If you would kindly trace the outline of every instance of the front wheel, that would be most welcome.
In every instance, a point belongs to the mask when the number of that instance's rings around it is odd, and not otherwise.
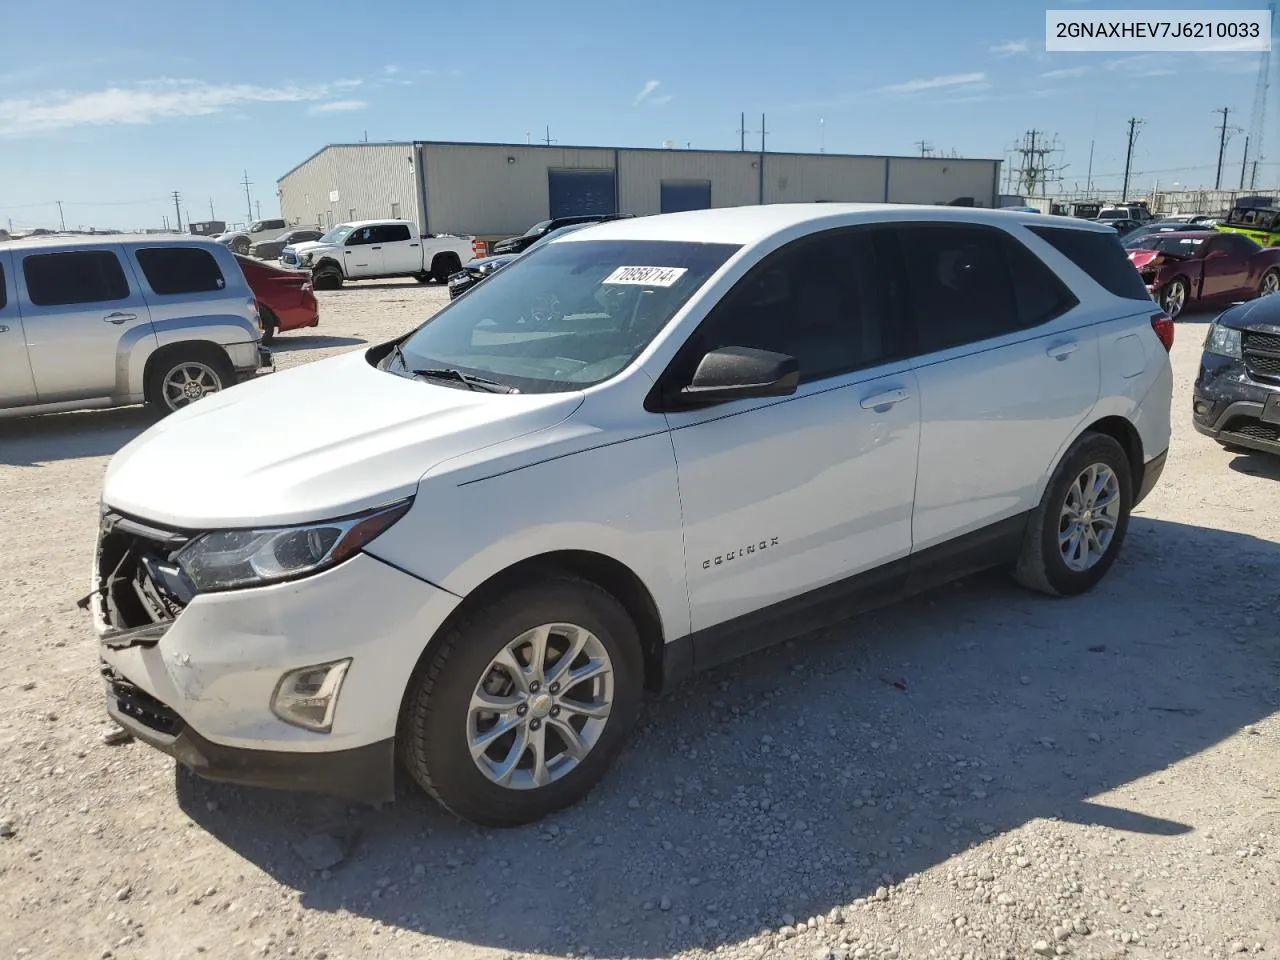
[[[1280,270],[1273,269],[1267,271],[1262,278],[1260,285],[1259,296],[1262,297],[1280,293]]]
[[[431,276],[440,284],[446,284],[449,276],[461,269],[461,262],[457,255],[450,253],[437,255],[432,262]]]
[[[312,283],[315,290],[337,290],[342,286],[343,276],[340,270],[335,266],[323,266],[312,271]]]
[[[592,583],[564,576],[530,584],[464,615],[434,643],[409,685],[398,736],[402,760],[413,778],[445,807],[462,818],[487,826],[512,826],[534,821],[580,800],[602,776],[620,749],[636,718],[642,697],[643,663],[638,632],[619,601]]]
[[[1189,296],[1189,288],[1186,280],[1177,278],[1165,286],[1160,293],[1160,306],[1171,319],[1176,319],[1185,309]]]
[[[1026,587],[1055,596],[1071,596],[1087,592],[1106,574],[1119,552],[1126,533],[1133,500],[1132,470],[1126,453],[1114,438],[1101,434],[1085,433],[1068,451],[1051,478],[1038,507],[1030,515],[1021,551],[1013,576]]]
[[[272,343],[279,328],[278,320],[272,311],[264,305],[260,305],[261,328],[262,332],[261,341],[264,345]]]
[[[246,257],[249,253],[251,244],[248,238],[241,237],[234,240],[232,244],[232,250],[236,253]]]

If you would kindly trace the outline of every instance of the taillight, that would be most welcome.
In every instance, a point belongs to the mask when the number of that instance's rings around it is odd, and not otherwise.
[[[1166,350],[1170,352],[1174,342],[1174,321],[1165,313],[1161,312],[1152,315],[1150,319],[1152,329]]]

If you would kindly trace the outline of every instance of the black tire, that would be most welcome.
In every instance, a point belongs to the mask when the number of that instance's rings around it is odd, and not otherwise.
[[[313,270],[312,277],[312,283],[315,290],[336,290],[341,287],[344,279],[340,269],[333,265],[324,265]]]
[[[262,334],[261,341],[264,344],[270,344],[274,339],[279,327],[278,319],[270,309],[264,305],[259,304]]]
[[[1021,551],[1013,572],[1015,579],[1027,588],[1055,596],[1074,596],[1088,591],[1098,583],[1114,562],[1122,547],[1133,502],[1133,484],[1132,469],[1127,454],[1116,440],[1103,434],[1086,432],[1069,449],[1052,476],[1040,503],[1029,517]],[[1087,569],[1073,570],[1067,565],[1059,539],[1062,532],[1063,512],[1069,490],[1086,470],[1093,464],[1105,465],[1113,472],[1118,484],[1119,512],[1110,541],[1100,557]]]
[[[446,284],[449,276],[461,269],[461,262],[457,255],[452,253],[437,254],[432,263],[431,275],[439,284]]]
[[[455,619],[432,644],[410,682],[402,709],[398,741],[402,761],[414,780],[447,809],[462,818],[486,826],[514,826],[534,821],[580,801],[603,775],[620,750],[638,714],[642,697],[644,665],[638,632],[622,605],[610,594],[591,583],[566,575],[529,583],[492,602],[478,604]],[[488,671],[492,659],[511,641],[536,626],[568,622],[586,628],[602,642],[612,664],[614,695],[609,715],[596,743],[574,768],[544,786],[517,790],[496,784],[478,769],[468,746],[468,709],[473,691]]]
[[[234,371],[228,358],[221,350],[213,347],[194,346],[175,348],[156,355],[149,363],[146,381],[146,397],[149,404],[166,415],[188,405],[193,401],[176,402],[170,392],[166,390],[166,385],[176,371],[188,366],[193,369],[204,368],[212,375],[212,388],[205,391],[201,396],[220,391],[235,384]]]
[[[414,275],[414,279],[420,284],[428,284],[432,279],[431,273],[420,273]]]
[[[1258,297],[1280,294],[1280,271],[1274,268],[1267,271],[1263,276],[1260,281]]]
[[[242,237],[235,239],[232,243],[232,248],[234,252],[243,255],[248,255],[250,250],[251,245],[250,240],[246,237]]]
[[[1190,286],[1186,278],[1178,277],[1166,284],[1159,292],[1159,305],[1170,318],[1175,320],[1186,310],[1190,300]],[[1180,300],[1174,297],[1179,290],[1181,294]]]

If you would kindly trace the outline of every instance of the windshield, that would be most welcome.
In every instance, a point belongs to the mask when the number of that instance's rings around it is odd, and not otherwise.
[[[342,244],[354,228],[350,225],[340,224],[326,233],[320,238],[320,242],[329,244],[338,245]]]
[[[1276,220],[1280,213],[1274,209],[1257,207],[1249,208],[1238,208],[1233,209],[1227,219],[1228,225],[1238,225],[1252,227],[1263,230],[1274,229]]]
[[[401,344],[405,363],[397,371],[448,368],[493,380],[528,394],[577,390],[613,377],[636,357],[698,288],[739,248],[733,245],[659,241],[600,240],[551,244],[517,260],[439,312]]]
[[[1176,237],[1165,234],[1154,234],[1135,239],[1130,249],[1152,250],[1164,253],[1193,257],[1208,237]]]
[[[1102,210],[1098,215],[1097,219],[1102,220],[1122,220],[1131,218],[1127,209],[1112,208]]]
[[[545,232],[550,225],[551,221],[549,219],[535,224],[525,232],[524,237],[538,236]]]

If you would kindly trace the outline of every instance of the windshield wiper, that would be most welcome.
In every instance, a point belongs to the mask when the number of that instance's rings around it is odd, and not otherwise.
[[[519,392],[517,388],[495,381],[462,372],[452,368],[435,368],[433,369],[416,369],[412,371],[415,376],[427,379],[450,380],[458,382],[466,386],[470,390],[482,390],[493,393],[513,394]]]

